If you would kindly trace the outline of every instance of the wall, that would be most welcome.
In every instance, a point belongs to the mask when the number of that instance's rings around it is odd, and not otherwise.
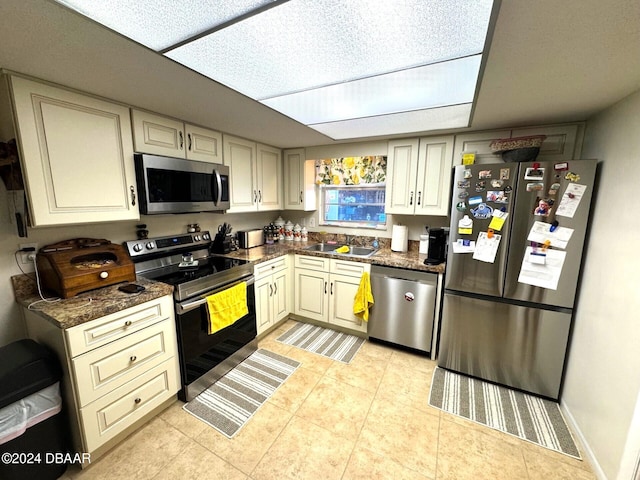
[[[640,309],[640,277],[638,273],[640,263],[636,249],[640,235],[638,216],[640,129],[640,90],[587,121],[582,157],[602,159],[596,203],[593,212],[591,229],[566,373],[562,404],[569,417],[573,421],[597,466],[601,477],[609,479],[631,480],[629,463],[635,464],[640,450],[640,430],[630,428],[635,411],[639,409],[638,398],[640,390],[640,325],[638,321]]]

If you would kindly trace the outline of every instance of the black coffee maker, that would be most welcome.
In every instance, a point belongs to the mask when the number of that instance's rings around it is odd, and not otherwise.
[[[427,265],[438,265],[444,262],[446,258],[447,237],[446,232],[443,228],[431,228],[429,231],[429,239],[428,254],[427,258],[423,263]]]

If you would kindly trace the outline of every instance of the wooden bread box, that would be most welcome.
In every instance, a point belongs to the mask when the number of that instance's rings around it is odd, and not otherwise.
[[[36,264],[43,287],[54,292],[63,298],[69,298],[83,292],[123,282],[133,282],[136,278],[134,266],[125,248],[121,245],[111,243],[109,240],[101,239],[78,238],[46,246],[40,249],[36,257]]]

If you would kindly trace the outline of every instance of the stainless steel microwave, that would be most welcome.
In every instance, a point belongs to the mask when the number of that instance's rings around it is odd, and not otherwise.
[[[140,213],[145,214],[191,213],[212,211],[217,212],[224,211],[230,207],[229,187],[229,167],[224,165],[148,154],[135,154],[134,158],[139,199]]]

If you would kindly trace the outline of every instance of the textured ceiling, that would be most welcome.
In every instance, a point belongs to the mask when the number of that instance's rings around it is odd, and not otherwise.
[[[472,130],[584,120],[640,88],[640,3],[636,0],[535,0],[502,0],[471,126]],[[48,0],[1,0],[0,5],[0,66],[136,106],[283,148],[336,143],[331,139],[229,89],[213,82]]]

